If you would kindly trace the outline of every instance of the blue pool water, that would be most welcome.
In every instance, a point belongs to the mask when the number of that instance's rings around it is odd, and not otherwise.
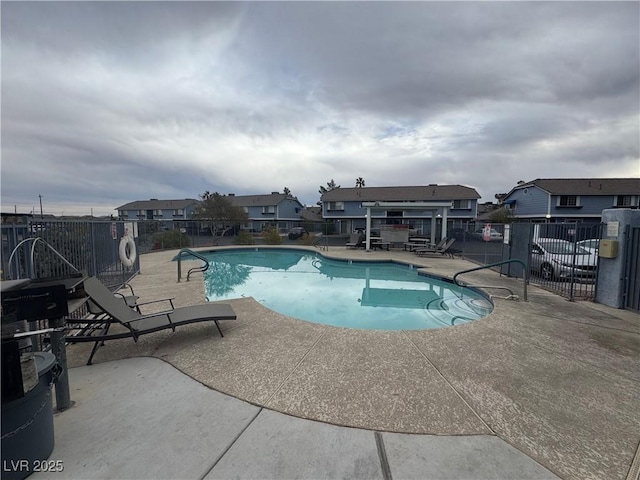
[[[208,300],[213,301],[243,297],[252,297],[265,306],[282,314],[312,322],[352,328],[388,330],[408,330],[434,328],[462,324],[488,315],[492,311],[493,305],[486,297],[471,289],[457,286],[449,282],[418,274],[415,268],[390,262],[351,262],[329,259],[315,253],[282,249],[240,249],[205,253],[211,267],[204,274],[205,292]]]

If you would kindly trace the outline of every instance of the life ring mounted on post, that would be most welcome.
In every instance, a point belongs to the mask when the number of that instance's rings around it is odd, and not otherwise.
[[[125,267],[131,267],[134,265],[136,258],[136,246],[133,237],[127,235],[122,237],[119,246],[119,256],[122,263]]]

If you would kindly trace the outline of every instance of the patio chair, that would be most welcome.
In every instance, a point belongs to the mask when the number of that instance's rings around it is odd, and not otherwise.
[[[76,334],[67,336],[65,340],[70,343],[95,342],[87,363],[89,366],[99,346],[103,345],[105,341],[131,337],[136,343],[140,336],[159,331],[169,329],[175,331],[176,327],[198,322],[213,321],[222,337],[224,337],[218,322],[222,320],[236,320],[236,315],[230,304],[214,303],[208,303],[192,306],[173,308],[173,303],[170,310],[148,314],[143,314],[127,305],[122,299],[117,297],[95,277],[84,280],[84,289],[89,298],[105,314],[97,319],[67,319],[67,330]],[[124,327],[125,331],[113,332],[109,333],[110,327],[115,324]],[[149,304],[155,302],[146,302],[135,305]]]
[[[141,312],[140,306],[161,302],[169,302],[172,311],[175,308],[173,302],[174,298],[167,298],[143,302],[139,302],[139,296],[135,294],[133,288],[130,284],[126,283],[120,287],[119,290],[129,289],[129,291],[126,295],[117,291],[112,294],[117,298],[123,300],[126,305],[137,310],[140,314]],[[89,298],[87,301],[87,308],[89,313],[93,319],[100,319],[106,314],[98,305]]]
[[[414,252],[416,255],[421,256],[429,254],[436,254],[447,255],[453,258],[453,255],[451,251],[451,247],[456,240],[453,238],[451,239],[444,239],[435,246],[415,249]]]
[[[361,233],[351,234],[350,239],[350,240],[346,245],[347,248],[352,248],[356,249],[359,248],[363,248],[365,247],[365,243],[366,237],[363,232],[359,232]]]
[[[420,246],[416,244],[410,244],[414,246],[409,250],[414,253],[427,251],[438,250],[444,247],[449,238],[444,237],[436,244],[427,244]]]

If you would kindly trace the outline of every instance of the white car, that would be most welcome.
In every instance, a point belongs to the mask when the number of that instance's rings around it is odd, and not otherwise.
[[[572,278],[590,278],[595,276],[597,268],[597,255],[593,254],[585,249],[565,240],[550,238],[538,238],[533,241],[531,251],[531,261],[530,266],[532,271],[539,274],[543,279],[548,280]]]
[[[598,239],[586,239],[588,240],[583,240],[576,243],[576,245],[583,248],[593,254],[597,255],[598,253],[599,244],[600,240]]]

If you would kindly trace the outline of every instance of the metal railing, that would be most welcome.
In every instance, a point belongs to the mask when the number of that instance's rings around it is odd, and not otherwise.
[[[8,263],[9,267],[9,275],[14,279],[21,279],[19,268],[16,272],[11,272],[14,257],[23,245],[31,244],[28,266],[29,272],[29,278],[37,278],[35,266],[35,249],[38,242],[41,242],[63,262],[63,264],[71,268],[76,272],[80,273],[80,271],[52,246],[43,239],[39,237],[31,237],[21,241],[13,250],[10,255]]]
[[[519,222],[508,224],[491,224],[492,232],[488,241],[483,239],[484,225],[482,221],[468,224],[458,224],[448,230],[448,236],[457,240],[455,246],[461,257],[482,265],[517,258],[526,264],[530,285],[534,284],[544,289],[566,297],[570,300],[595,298],[598,273],[598,263],[597,252],[587,247],[603,237],[603,224],[595,222],[548,223],[537,223]],[[520,276],[521,264],[512,265],[508,264],[499,268],[500,272],[509,276]],[[539,239],[553,250],[565,250],[560,254],[543,255],[539,248]]]
[[[189,281],[189,277],[191,273],[195,271],[204,272],[208,270],[210,264],[208,260],[203,256],[195,252],[188,248],[182,248],[178,253],[175,258],[178,263],[177,269],[178,283],[181,279],[182,266],[181,265],[183,254],[186,254],[202,260],[205,264],[198,267],[194,267],[188,270],[186,278],[186,281]]]
[[[71,269],[67,262],[74,266],[73,271],[80,271],[89,276],[96,276],[107,285],[114,286],[124,284],[139,272],[139,254],[132,267],[125,267],[119,259],[119,245],[127,227],[127,223],[120,221],[74,220],[32,220],[26,223],[16,224],[5,224],[1,225],[2,247],[0,256],[1,262],[2,280],[30,277],[35,278],[47,278],[64,276],[70,273]],[[34,242],[29,253],[22,248],[11,256],[17,246],[30,238],[42,239]],[[139,239],[135,238],[136,246],[139,247]]]
[[[506,299],[519,300],[518,296],[514,294],[510,288],[503,286],[473,285],[458,283],[457,277],[463,274],[481,270],[488,269],[505,264],[514,263],[519,263],[523,268],[524,275],[523,290],[523,301],[528,301],[527,294],[527,271],[525,263],[517,259],[511,259],[482,266],[457,272],[453,277],[453,281],[455,285],[463,287],[470,287],[488,289],[501,289],[509,291],[509,297],[495,297],[498,298],[502,298]]]

